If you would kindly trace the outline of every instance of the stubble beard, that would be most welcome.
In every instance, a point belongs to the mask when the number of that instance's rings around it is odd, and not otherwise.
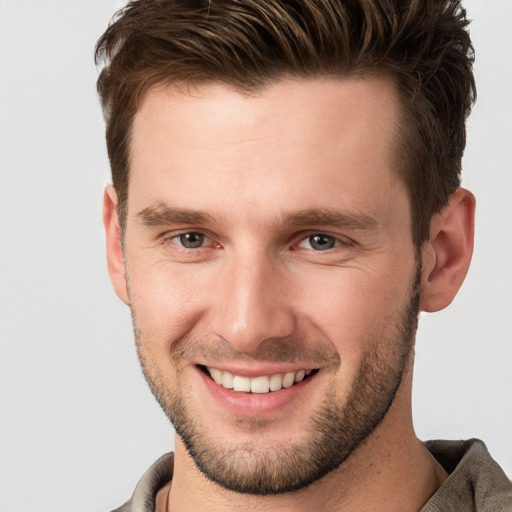
[[[198,469],[209,479],[224,488],[234,492],[264,496],[295,491],[306,487],[339,467],[378,427],[390,409],[412,356],[418,320],[421,274],[421,266],[418,262],[408,302],[387,335],[372,342],[363,357],[346,399],[341,404],[333,387],[329,387],[318,410],[304,426],[305,434],[300,441],[287,445],[274,445],[270,442],[249,442],[218,445],[219,441],[197,411],[192,409],[185,393],[179,389],[166,389],[165,381],[154,363],[148,359],[145,348],[146,341],[138,330],[134,316],[137,349],[145,377],[154,395],[173,425]],[[255,418],[249,426],[260,438],[265,425]]]

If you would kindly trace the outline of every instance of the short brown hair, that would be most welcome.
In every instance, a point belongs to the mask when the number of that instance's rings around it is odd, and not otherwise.
[[[391,75],[397,83],[402,107],[398,130],[396,166],[409,191],[411,203],[414,241],[418,247],[429,237],[431,216],[442,208],[460,184],[461,160],[466,140],[465,121],[477,94],[472,69],[474,54],[467,28],[466,12],[457,0],[133,0],[117,13],[96,46],[96,63],[104,63],[97,85],[106,121],[106,138],[114,186],[118,195],[118,212],[122,228],[126,216],[131,128],[134,117],[147,90],[157,84],[221,82],[245,90],[254,90],[286,77]]]

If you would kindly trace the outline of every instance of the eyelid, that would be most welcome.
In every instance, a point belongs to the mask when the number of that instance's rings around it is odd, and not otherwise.
[[[220,247],[221,245],[208,231],[200,228],[185,228],[187,229],[182,229],[164,232],[160,237],[163,244],[172,243],[175,247],[189,251],[199,250],[210,247]],[[302,243],[312,236],[319,235],[335,239],[335,246],[329,250],[331,250],[341,246],[352,246],[355,242],[345,235],[335,234],[320,230],[311,230],[301,233],[295,237],[297,241],[293,244],[293,248],[298,249]],[[180,237],[180,235],[196,233],[201,234],[205,240],[205,244],[196,248],[186,248],[181,244],[174,241]],[[315,252],[322,252],[311,248],[310,249],[304,248]]]
[[[342,235],[338,234],[334,234],[324,231],[318,230],[316,231],[309,231],[300,235],[300,237],[295,245],[296,248],[302,248],[316,252],[326,252],[331,251],[336,248],[342,246],[351,246],[355,243],[349,237]],[[324,251],[320,251],[310,248],[301,247],[302,243],[307,240],[311,237],[316,235],[323,236],[331,238],[335,240],[335,244],[333,248]]]
[[[205,232],[206,231],[201,229],[187,228],[189,229],[184,229],[172,231],[164,233],[161,237],[163,244],[172,244],[181,250],[192,251],[199,250],[217,245],[209,234]],[[179,243],[177,243],[174,241],[184,234],[201,234],[204,238],[204,244],[199,247],[195,248],[188,248]]]

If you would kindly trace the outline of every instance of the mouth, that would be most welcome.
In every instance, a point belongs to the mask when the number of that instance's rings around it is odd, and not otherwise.
[[[201,370],[213,380],[218,385],[226,389],[232,390],[236,392],[257,394],[261,395],[275,392],[285,388],[289,388],[309,378],[316,373],[319,369],[303,369],[296,371],[284,373],[278,373],[271,375],[264,375],[253,377],[249,377],[238,375],[212,367],[206,366],[200,366]]]

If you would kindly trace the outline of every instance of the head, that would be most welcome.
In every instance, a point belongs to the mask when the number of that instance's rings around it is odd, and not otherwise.
[[[97,55],[107,61],[98,83],[107,122],[107,141],[114,183],[104,197],[110,271],[117,293],[132,309],[139,354],[147,380],[202,474],[231,490],[267,495],[300,489],[336,470],[365,443],[372,445],[365,459],[369,466],[393,443],[400,445],[410,429],[410,385],[414,338],[419,308],[435,311],[450,302],[464,278],[471,251],[473,201],[458,185],[465,136],[464,122],[474,95],[470,47],[464,14],[456,2],[370,2],[300,1],[194,2],[154,0],[129,3],[99,41]]]

